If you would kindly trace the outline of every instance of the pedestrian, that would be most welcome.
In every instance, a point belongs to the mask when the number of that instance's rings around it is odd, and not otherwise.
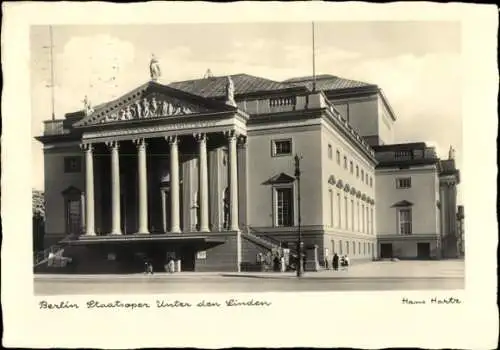
[[[332,261],[332,267],[334,271],[337,271],[339,266],[339,255],[338,257],[337,253],[334,253],[334,255]]]
[[[350,264],[350,261],[347,255],[345,257],[345,262],[346,270],[347,270]]]
[[[329,269],[328,256],[325,256],[324,261],[326,271],[327,270]]]
[[[168,265],[169,267],[169,272],[172,273],[175,271],[175,264],[173,258],[170,258]]]
[[[153,266],[151,261],[149,261],[148,264],[148,270],[149,274],[153,275]]]

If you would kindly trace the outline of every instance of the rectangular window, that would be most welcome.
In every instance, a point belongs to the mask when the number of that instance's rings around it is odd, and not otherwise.
[[[350,173],[353,174],[354,168],[353,163],[354,162],[350,161]]]
[[[402,235],[408,235],[412,234],[412,220],[411,209],[407,208],[403,209],[400,209],[398,214],[399,228],[399,233]]]
[[[368,186],[369,182],[369,176],[367,172],[365,175],[365,182]]]
[[[334,205],[333,190],[330,189],[329,192],[330,210],[330,226],[333,227],[334,223]]]
[[[397,178],[396,181],[396,188],[401,189],[411,188],[411,178],[409,177],[407,178]]]
[[[350,229],[354,231],[354,208],[355,210],[354,205],[354,201],[355,200],[351,199],[351,225]]]
[[[332,249],[332,256],[335,252],[335,241],[333,240],[331,241]]]
[[[339,166],[340,164],[340,152],[338,149],[336,152],[336,161]]]
[[[349,228],[348,227],[348,202],[347,197],[344,197],[344,201],[345,215],[345,229]]]
[[[347,156],[344,156],[344,169],[347,169],[348,168],[347,161]]]
[[[66,230],[67,234],[77,234],[81,233],[81,213],[82,215],[81,206],[81,199],[69,199],[66,203]]]
[[[373,179],[374,178],[370,177],[369,182],[370,187],[373,187]]]
[[[357,205],[357,225],[356,229],[359,233],[360,229],[360,205],[358,200]]]
[[[67,173],[77,173],[81,172],[82,168],[82,166],[81,157],[73,156],[69,157],[64,157],[64,172]]]
[[[365,212],[366,224],[366,233],[369,233],[369,209],[367,204],[365,208],[366,214]]]
[[[358,242],[358,252],[361,256],[361,244],[362,243]]]
[[[328,144],[328,158],[331,159],[333,158],[333,152],[332,145],[330,144]]]
[[[342,256],[343,252],[342,240],[339,240],[339,254],[341,254]]]
[[[364,179],[364,171],[362,168],[361,173],[361,180],[363,183]]]
[[[272,143],[272,155],[275,156],[287,156],[292,154],[292,142],[291,138],[286,140],[273,140]]]
[[[362,211],[361,220],[362,225],[361,232],[365,233],[365,216],[364,218],[365,208],[363,203],[361,207],[362,210],[360,211]]]
[[[276,206],[275,210],[276,216],[276,225],[281,227],[284,226],[293,226],[293,190],[290,186],[286,188],[276,188]]]
[[[373,208],[370,209],[371,217],[371,233],[374,234],[375,232],[374,220],[373,219],[374,213]]]
[[[356,246],[354,241],[352,241],[353,255],[356,255]]]
[[[342,224],[341,215],[341,200],[340,195],[341,194],[337,193],[337,206],[338,220],[337,224],[339,228],[340,228]]]
[[[360,166],[356,165],[356,177],[359,178],[359,167]]]
[[[349,254],[349,241],[346,241],[346,254]]]

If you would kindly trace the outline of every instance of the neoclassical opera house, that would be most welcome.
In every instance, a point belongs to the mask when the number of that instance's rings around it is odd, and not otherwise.
[[[149,257],[156,270],[161,270],[170,258],[181,261],[183,271],[239,271],[255,264],[258,256],[281,246],[296,252],[299,222],[311,269],[334,252],[348,254],[353,259],[371,259],[378,256],[376,221],[375,174],[377,159],[373,146],[393,143],[391,129],[396,119],[388,101],[377,86],[328,75],[295,79],[279,82],[243,74],[219,77],[207,76],[201,79],[163,84],[159,82],[159,67],[154,59],[150,64],[151,80],[115,100],[92,107],[86,98],[84,110],[66,114],[63,119],[45,121],[44,135],[36,137],[44,146],[45,191],[46,208],[45,247],[57,244],[64,248],[64,255],[72,258],[74,271],[127,272],[143,270],[143,257]],[[295,173],[295,155],[300,155],[300,217],[298,205],[299,188]],[[439,227],[432,238],[440,238]]]

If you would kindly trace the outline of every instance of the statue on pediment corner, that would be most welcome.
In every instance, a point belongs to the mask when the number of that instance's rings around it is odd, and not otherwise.
[[[150,61],[150,76],[152,81],[158,81],[161,75],[161,71],[158,60],[156,58],[154,54],[153,54]]]
[[[227,77],[226,90],[226,104],[235,107],[237,106],[234,98],[235,90],[233,81],[230,76]]]
[[[450,144],[449,155],[448,159],[450,160],[454,160],[455,158],[455,150]]]
[[[94,111],[94,110],[90,101],[87,95],[86,94],[83,101],[84,105],[84,112],[86,116],[87,116],[91,115]]]

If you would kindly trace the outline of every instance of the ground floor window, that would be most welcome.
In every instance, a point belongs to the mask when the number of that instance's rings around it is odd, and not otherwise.
[[[411,208],[405,208],[403,209],[399,209],[398,216],[399,226],[398,231],[399,229],[399,234],[404,235],[408,235],[412,234],[412,217]]]
[[[293,187],[281,187],[279,188],[275,188],[276,197],[275,202],[275,218],[276,226],[293,226],[294,222],[293,217]]]

